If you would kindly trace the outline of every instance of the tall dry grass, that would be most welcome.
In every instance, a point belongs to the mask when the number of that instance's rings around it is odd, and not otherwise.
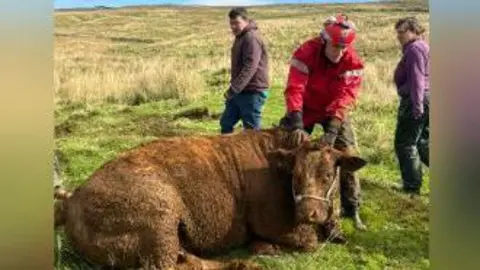
[[[96,62],[87,68],[66,70],[66,62],[55,70],[55,91],[59,101],[91,103],[106,102],[126,103],[133,105],[149,101],[155,101],[167,99],[176,99],[187,102],[195,100],[205,92],[205,81],[200,74],[170,59],[164,59],[157,57],[152,59],[139,58],[124,62],[115,64],[104,61]]]
[[[92,103],[113,102],[133,104],[154,100],[173,99],[190,102],[207,93],[212,89],[226,87],[229,75],[225,72],[219,84],[211,84],[211,78],[217,72],[230,69],[230,47],[233,39],[229,31],[226,15],[229,10],[220,8],[186,9],[156,8],[149,9],[64,13],[56,14],[55,58],[54,81],[57,102],[77,102]],[[310,6],[305,6],[250,9],[267,44],[270,62],[270,74],[272,84],[282,88],[285,83],[288,70],[288,61],[293,50],[305,40],[318,34],[323,17],[339,12],[347,12],[359,29],[357,47],[366,63],[362,100],[386,105],[394,101],[395,93],[392,82],[393,69],[400,56],[393,26],[396,20],[405,14],[398,11],[378,12],[378,6],[365,5],[343,6]],[[428,29],[428,13],[418,13],[418,17]],[[348,8],[356,10],[350,13]]]

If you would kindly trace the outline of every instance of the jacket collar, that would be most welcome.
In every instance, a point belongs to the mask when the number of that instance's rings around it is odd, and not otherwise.
[[[246,33],[252,30],[256,30],[258,28],[255,22],[256,21],[250,20],[246,27],[242,30],[243,31],[239,33],[237,37],[241,37]]]
[[[402,51],[403,52],[404,52],[409,48],[413,45],[412,44],[420,40],[420,38],[416,38],[409,41],[409,42],[404,45],[403,44]]]

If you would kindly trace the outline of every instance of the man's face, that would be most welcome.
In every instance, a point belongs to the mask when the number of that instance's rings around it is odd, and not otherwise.
[[[240,34],[243,30],[248,24],[248,21],[244,19],[240,16],[235,17],[237,18],[231,19],[230,20],[230,27],[233,34],[236,35]]]
[[[338,63],[341,59],[345,52],[347,48],[343,46],[334,45],[333,46],[331,41],[328,41],[326,45],[325,52],[327,58],[334,63]]]

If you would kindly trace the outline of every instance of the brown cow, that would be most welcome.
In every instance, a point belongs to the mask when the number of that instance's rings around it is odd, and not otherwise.
[[[65,232],[75,250],[87,260],[95,264],[122,267],[146,267],[150,269],[171,269],[181,262],[201,261],[195,269],[217,269],[223,264],[200,260],[197,256],[203,257],[220,253],[228,249],[252,242],[254,247],[273,244],[308,251],[314,249],[318,243],[317,228],[328,220],[331,212],[329,193],[337,186],[334,175],[335,165],[352,170],[358,170],[366,164],[363,159],[346,155],[328,147],[322,148],[314,142],[307,141],[292,150],[290,133],[277,128],[260,131],[248,131],[231,135],[166,138],[151,142],[133,149],[106,163],[93,174],[83,186],[77,188],[73,193],[58,201],[55,213],[55,228],[64,224]]]

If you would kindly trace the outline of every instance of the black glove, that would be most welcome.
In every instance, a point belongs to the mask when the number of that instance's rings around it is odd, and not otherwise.
[[[327,144],[331,146],[333,146],[338,135],[330,132],[326,132],[320,139],[321,143]]]
[[[294,111],[289,113],[280,120],[280,126],[286,129],[290,130],[303,129],[303,117],[302,112],[298,111]]]
[[[327,123],[325,127],[325,134],[321,137],[320,141],[327,144],[331,146],[333,146],[337,137],[342,123],[338,118],[332,117]]]

